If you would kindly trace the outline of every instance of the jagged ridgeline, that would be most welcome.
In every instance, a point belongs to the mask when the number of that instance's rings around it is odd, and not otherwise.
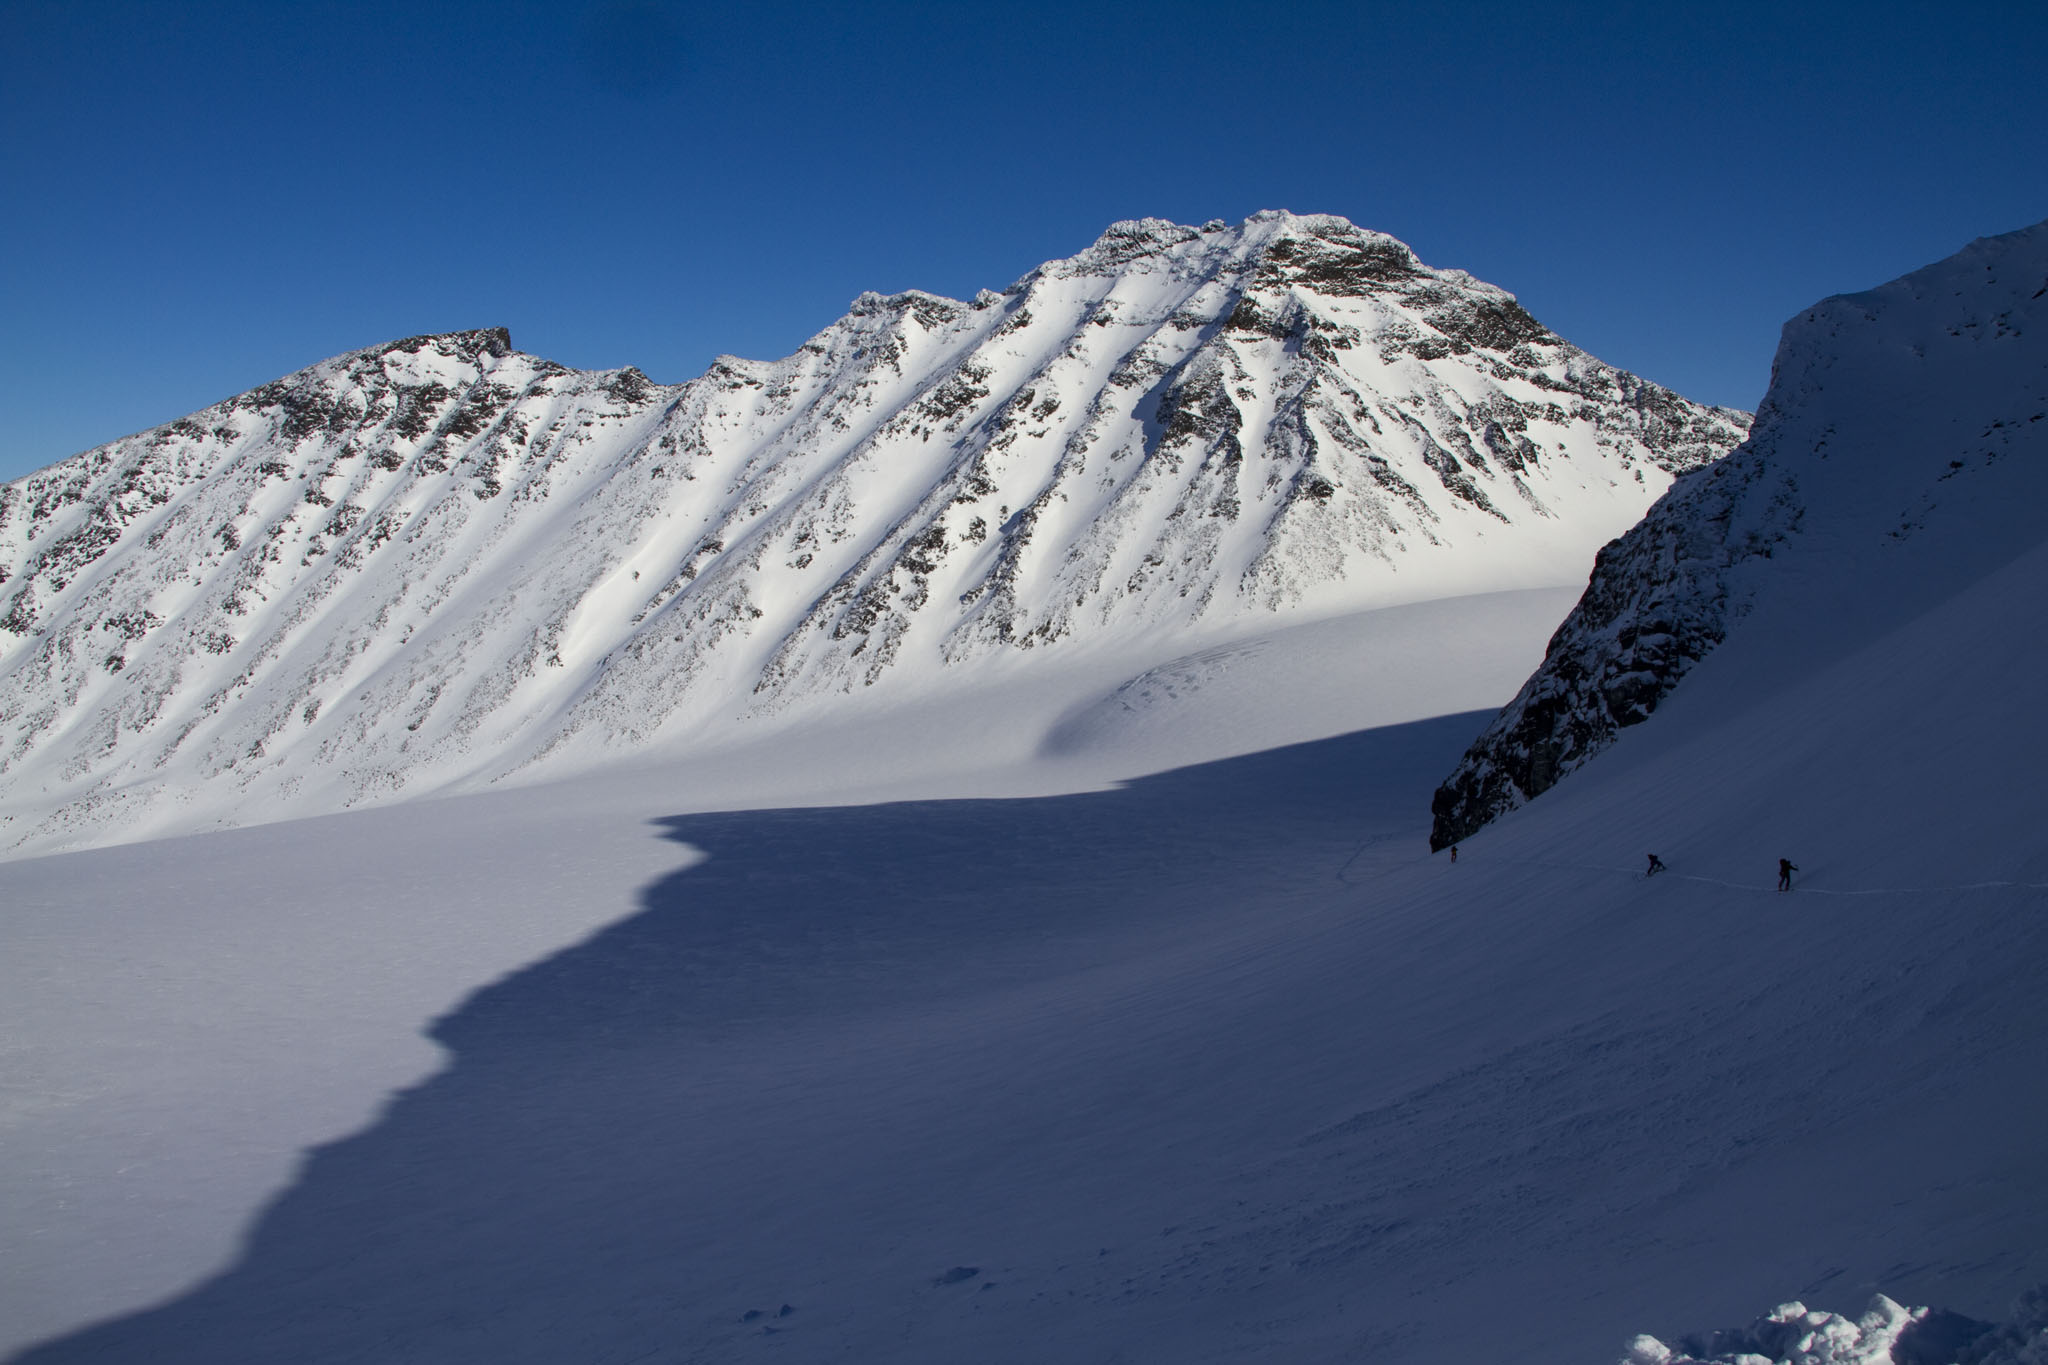
[[[276,809],[329,808],[520,768],[567,751],[589,756],[877,686],[939,685],[993,656],[1127,638],[1133,630],[1222,631],[1252,615],[1315,614],[1545,580],[1633,521],[1676,473],[1712,461],[1743,437],[1746,415],[1697,405],[1583,354],[1549,332],[1499,288],[1422,265],[1402,243],[1335,218],[1266,213],[1237,226],[1122,222],[1088,250],[965,303],[918,292],[862,296],[844,317],[781,362],[721,359],[701,379],[663,387],[634,370],[578,372],[516,352],[502,329],[415,338],[336,358],[161,428],[90,451],[0,490],[0,755],[12,844],[90,830],[200,782],[227,783]]]
[[[1771,662],[1759,675],[1781,680],[1805,659],[1863,647],[2041,543],[2038,507],[2048,495],[2048,223],[1972,243],[1954,256],[1868,292],[1827,299],[1786,323],[1752,437],[1726,459],[1681,481],[1631,530],[1601,551],[1584,596],[1550,641],[1546,659],[1434,795],[1432,845],[1442,849],[1541,794],[1648,717],[1697,665],[1732,639]]]

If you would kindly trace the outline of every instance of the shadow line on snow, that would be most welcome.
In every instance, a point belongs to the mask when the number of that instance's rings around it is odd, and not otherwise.
[[[896,1135],[797,1131],[790,1116],[830,1124],[835,1112],[789,1098],[832,1088],[834,1052],[931,1033],[954,1011],[1141,953],[1182,916],[1255,912],[1262,889],[1282,883],[1348,895],[1335,870],[1366,881],[1375,860],[1426,852],[1428,794],[1489,713],[1460,713],[1136,778],[1117,790],[1050,797],[724,812],[661,818],[663,835],[709,856],[648,886],[639,913],[473,994],[430,1030],[451,1055],[443,1071],[392,1098],[372,1127],[310,1152],[295,1183],[261,1213],[236,1264],[171,1301],[27,1349],[18,1365],[94,1362],[664,1360],[692,1358],[709,1275],[804,1229],[750,1225],[746,1194],[725,1184],[774,1159],[811,1181],[842,1141],[889,1153]],[[713,1315],[736,1324],[756,1305],[737,1295]],[[833,1208],[805,1217],[830,1230]]]

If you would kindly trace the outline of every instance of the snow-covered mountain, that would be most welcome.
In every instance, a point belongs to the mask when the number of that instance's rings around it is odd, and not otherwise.
[[[1018,668],[1029,654],[1156,642],[1132,669],[1285,620],[1499,589],[1579,583],[1595,546],[1635,521],[1677,474],[1708,463],[1742,438],[1746,415],[1694,404],[1569,347],[1492,285],[1422,265],[1402,243],[1333,217],[1262,213],[1238,226],[1119,222],[1087,250],[964,303],[925,294],[869,295],[795,354],[772,364],[725,357],[697,381],[661,387],[632,369],[582,374],[514,351],[502,329],[411,339],[343,356],[0,488],[0,843],[43,848],[380,801],[762,725],[873,687],[900,694]]]
[[[2048,547],[2037,528],[2038,422],[1987,415],[2040,390],[2038,229],[1844,306],[1773,399],[1839,440],[1826,461],[1785,446],[1803,515],[1780,543],[1729,572],[1749,610],[1612,752],[1469,840],[1456,862],[1425,850],[1430,792],[1486,715],[1526,677],[1572,589],[1462,596],[1306,621],[1249,610],[1256,632],[1145,664],[1082,637],[982,656],[961,677],[1024,659],[1010,681],[751,728],[735,748],[301,820],[0,863],[0,1348],[27,1365],[388,1361],[962,1362],[1552,1362],[2039,1365],[2047,1357],[2048,1171],[2040,1040],[2048,1035],[2048,829],[2040,786]],[[1095,691],[975,799],[925,773],[883,792],[823,792],[837,768],[886,768],[904,748],[973,749],[990,729],[1043,725],[1005,702],[1085,673]],[[1075,752],[1146,756],[1124,783],[1064,767]],[[1274,712],[1351,720],[1288,744]],[[867,699],[897,685],[918,656],[914,627]],[[1392,710],[1361,719],[1355,698],[1407,690]],[[2021,280],[2010,317],[1974,308]],[[1773,888],[1784,855],[1801,867],[1792,894]],[[1900,471],[1934,475],[1932,508]]]
[[[1433,846],[1446,847],[1545,790],[1648,716],[1694,666],[1756,612],[1775,641],[1765,673],[1746,681],[1761,690],[1780,685],[1971,586],[2042,540],[2039,510],[2048,500],[2048,371],[2041,345],[2048,332],[2048,224],[1976,242],[1955,256],[1869,292],[1827,299],[1787,324],[1751,439],[1728,458],[1679,481],[1641,523],[1600,552],[1586,594],[1553,638],[1544,664],[1475,744],[1435,796]]]

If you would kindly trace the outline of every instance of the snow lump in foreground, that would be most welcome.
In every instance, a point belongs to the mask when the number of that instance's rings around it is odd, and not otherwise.
[[[1684,1339],[1676,1351],[1649,1334],[1636,1336],[1616,1365],[2048,1365],[2048,1285],[2022,1295],[2006,1325],[1993,1326],[1948,1311],[1925,1308],[1910,1309],[1879,1293],[1859,1318],[1809,1308],[1797,1301],[1787,1303],[1743,1329],[1717,1331]]]

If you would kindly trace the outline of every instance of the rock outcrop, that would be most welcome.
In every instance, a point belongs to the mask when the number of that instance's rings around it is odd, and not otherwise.
[[[1900,621],[2042,539],[2038,508],[2048,493],[2048,224],[1974,243],[1961,253],[1868,293],[1830,298],[1787,324],[1751,438],[1724,460],[1680,479],[1637,526],[1600,551],[1584,597],[1553,637],[1543,663],[1433,796],[1432,847],[1446,848],[1545,791],[1648,717],[1698,663],[1764,604],[1789,623],[1787,641],[1809,636],[1822,649],[1836,621],[1858,622],[1852,638],[1869,639],[1878,623]]]

